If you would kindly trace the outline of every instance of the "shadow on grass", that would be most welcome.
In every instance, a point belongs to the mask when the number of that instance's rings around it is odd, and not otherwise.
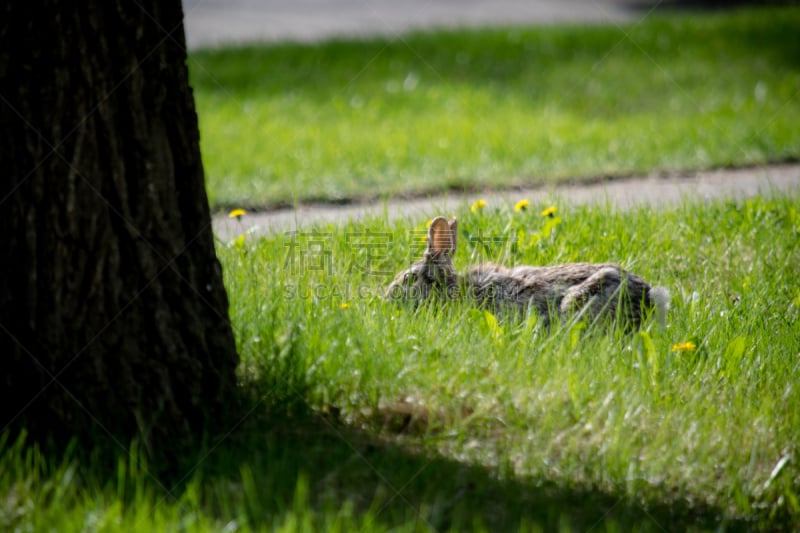
[[[382,436],[335,422],[336,417],[314,414],[299,405],[267,408],[262,401],[250,400],[258,406],[235,431],[227,435],[208,453],[195,472],[204,481],[206,503],[228,500],[231,486],[242,486],[248,522],[254,527],[284,523],[286,513],[297,506],[298,486],[305,486],[306,501],[303,508],[313,510],[316,517],[349,507],[361,523],[361,529],[473,530],[478,526],[494,531],[515,531],[541,528],[546,531],[633,530],[641,531],[696,530],[745,527],[748,523],[723,518],[720,509],[692,506],[678,494],[666,501],[633,501],[625,496],[582,487],[562,486],[547,480],[520,479],[511,475],[500,475],[485,468],[427,452],[398,438]],[[313,530],[324,529],[324,523],[315,523]]]
[[[249,525],[256,530],[271,529],[317,531],[330,529],[444,531],[484,529],[494,531],[604,531],[791,530],[788,518],[769,516],[729,517],[725,510],[690,501],[685,494],[643,485],[634,498],[626,487],[615,491],[573,484],[563,479],[520,478],[504,466],[494,469],[431,452],[422,441],[456,436],[419,435],[422,431],[407,431],[409,424],[400,411],[398,424],[364,422],[364,427],[354,427],[341,421],[334,406],[326,413],[313,412],[306,403],[313,388],[294,348],[285,353],[278,351],[254,362],[225,413],[196,445],[177,456],[164,468],[140,463],[136,446],[123,451],[117,442],[98,431],[93,448],[71,448],[66,452],[34,452],[22,437],[15,444],[0,434],[0,529],[13,529],[28,523],[27,512],[58,519],[88,511],[101,514],[105,508],[130,509],[121,516],[147,527],[161,505],[169,509],[151,526],[157,529],[205,517],[205,524]],[[32,502],[20,508],[19,501]]]
[[[383,435],[337,423],[335,415],[311,414],[299,396],[268,404],[261,394],[245,393],[219,430],[202,445],[185,453],[166,473],[155,477],[152,470],[136,465],[137,451],[124,452],[107,439],[97,441],[94,450],[69,449],[65,455],[31,453],[27,444],[0,439],[0,527],[23,526],[28,511],[62,519],[69,513],[100,512],[106,506],[127,508],[125,518],[145,527],[161,505],[172,509],[154,523],[158,527],[180,527],[171,521],[195,520],[202,514],[207,523],[246,525],[258,530],[290,527],[314,531],[330,529],[445,531],[484,529],[494,531],[661,531],[767,529],[772,531],[791,528],[790,524],[770,518],[768,522],[725,517],[721,509],[689,503],[681,494],[653,497],[646,486],[638,498],[580,486],[568,486],[544,479],[524,479],[432,453],[398,435]],[[22,486],[32,506],[18,509]]]

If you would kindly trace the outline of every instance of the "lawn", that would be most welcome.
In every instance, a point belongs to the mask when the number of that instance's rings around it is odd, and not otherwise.
[[[562,26],[450,31],[405,35],[396,39],[344,40],[314,44],[276,44],[195,51],[188,62],[198,107],[209,196],[214,207],[266,207],[312,200],[338,201],[456,189],[507,187],[585,178],[796,160],[800,155],[800,31],[800,9],[730,9],[713,14],[650,15],[641,24],[591,27]]]
[[[11,442],[0,447],[0,528],[77,530],[302,531],[416,531],[421,530],[570,531],[795,529],[800,526],[800,409],[800,197],[704,202],[691,201],[669,210],[640,209],[622,212],[612,206],[578,207],[559,201],[554,216],[543,216],[544,204],[516,212],[511,205],[463,206],[456,213],[460,222],[458,268],[488,259],[511,264],[546,264],[571,260],[615,261],[673,293],[666,330],[652,323],[632,334],[569,321],[547,330],[534,316],[518,320],[490,316],[464,302],[409,309],[385,302],[379,295],[395,273],[421,254],[426,220],[387,222],[381,218],[346,225],[306,227],[297,233],[239,240],[219,246],[240,354],[244,417],[230,420],[230,434],[209,437],[207,448],[178,481],[158,485],[135,453],[121,458],[110,481],[70,455],[55,462]]]

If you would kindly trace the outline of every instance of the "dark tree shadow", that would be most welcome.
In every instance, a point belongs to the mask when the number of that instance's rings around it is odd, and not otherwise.
[[[191,485],[200,512],[225,523],[244,518],[255,529],[265,529],[308,514],[314,530],[326,528],[322,518],[347,507],[354,522],[389,530],[400,527],[423,531],[473,531],[477,526],[492,531],[612,531],[793,530],[797,526],[789,515],[730,516],[726,510],[688,500],[685,494],[642,485],[640,493],[632,498],[626,488],[606,489],[572,484],[568,481],[518,477],[507,468],[492,469],[425,450],[407,422],[378,428],[367,423],[360,429],[341,422],[334,408],[324,415],[307,409],[300,382],[295,383],[290,394],[273,375],[261,383],[242,386],[236,404],[190,449],[184,449],[167,467],[162,461],[138,468],[138,477],[119,473],[119,464],[129,464],[138,452],[121,449],[118,441],[98,431],[95,449],[69,449],[66,460],[78,466],[79,478],[72,482],[91,496],[93,488],[106,487],[125,505],[135,505],[143,485],[156,495],[156,505],[175,505]],[[64,454],[51,449],[46,452],[42,475],[45,480],[59,470],[46,465],[65,464]],[[0,439],[0,452],[8,448],[9,440]],[[120,482],[132,485],[120,493]]]
[[[635,530],[640,531],[734,530],[751,528],[754,523],[726,516],[721,509],[690,503],[680,493],[658,499],[645,497],[635,500],[622,494],[578,486],[563,486],[545,479],[524,479],[421,450],[412,437],[403,443],[403,436],[350,427],[338,421],[335,412],[324,415],[309,412],[299,398],[268,407],[260,399],[245,399],[240,407],[256,406],[236,429],[218,442],[209,438],[209,448],[199,454],[204,459],[197,465],[192,460],[183,467],[186,472],[196,467],[209,491],[204,495],[209,504],[223,496],[224,488],[241,483],[245,471],[251,485],[259,488],[257,499],[247,503],[247,518],[253,526],[280,523],[296,500],[299,479],[307,483],[308,502],[317,512],[351,505],[357,515],[367,513],[380,526],[387,529],[414,524],[415,531],[474,530],[477,524],[491,531],[515,531],[540,528],[545,531]],[[781,528],[781,523],[772,521],[769,526]]]

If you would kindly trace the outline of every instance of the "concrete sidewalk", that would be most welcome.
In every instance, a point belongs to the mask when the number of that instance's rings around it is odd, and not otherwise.
[[[491,206],[511,206],[521,199],[528,199],[535,210],[553,203],[578,205],[607,203],[621,209],[643,206],[662,207],[674,206],[684,200],[695,201],[723,198],[740,199],[762,194],[800,194],[800,163],[741,169],[728,169],[695,173],[685,176],[651,176],[612,180],[600,183],[478,193],[435,195],[425,198],[410,200],[397,199],[386,202],[346,206],[312,205],[289,209],[248,214],[237,221],[222,213],[213,217],[214,233],[225,242],[247,231],[254,236],[296,230],[308,231],[316,224],[335,223],[386,215],[390,220],[406,217],[418,221],[428,220],[436,214],[450,215],[458,207],[470,204],[481,197]]]
[[[564,23],[593,24],[617,22],[640,19],[648,13],[651,3],[639,0],[402,0],[184,0],[185,22],[188,46],[192,48],[229,43],[287,40],[307,42],[336,37],[394,36],[400,33],[421,29],[487,26],[495,25]]]

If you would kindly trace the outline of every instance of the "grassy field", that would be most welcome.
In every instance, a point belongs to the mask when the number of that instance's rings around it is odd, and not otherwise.
[[[379,296],[393,274],[421,254],[426,219],[391,223],[378,219],[356,224],[304,228],[300,233],[234,242],[220,247],[242,366],[243,418],[230,421],[231,433],[209,438],[208,446],[177,481],[158,484],[135,453],[122,456],[111,479],[70,456],[58,463],[10,441],[0,447],[0,530],[77,530],[298,531],[424,531],[428,530],[569,531],[796,529],[800,524],[800,387],[800,197],[732,202],[694,203],[667,211],[639,210],[619,212],[611,207],[576,207],[557,202],[555,216],[542,216],[543,204],[516,212],[510,204],[460,209],[458,268],[487,259],[512,264],[539,264],[574,260],[615,261],[672,292],[673,304],[665,331],[652,324],[632,335],[569,322],[547,331],[534,317],[517,321],[493,317],[465,303],[422,307],[416,312],[384,302]]]
[[[198,106],[210,199],[216,208],[272,206],[307,200],[334,200],[465,188],[500,187],[599,176],[694,169],[797,159],[800,154],[800,62],[800,9],[727,10],[718,14],[651,15],[641,24],[618,27],[553,27],[455,31],[415,34],[393,40],[339,41],[311,45],[281,44],[193,52],[189,63]]]

